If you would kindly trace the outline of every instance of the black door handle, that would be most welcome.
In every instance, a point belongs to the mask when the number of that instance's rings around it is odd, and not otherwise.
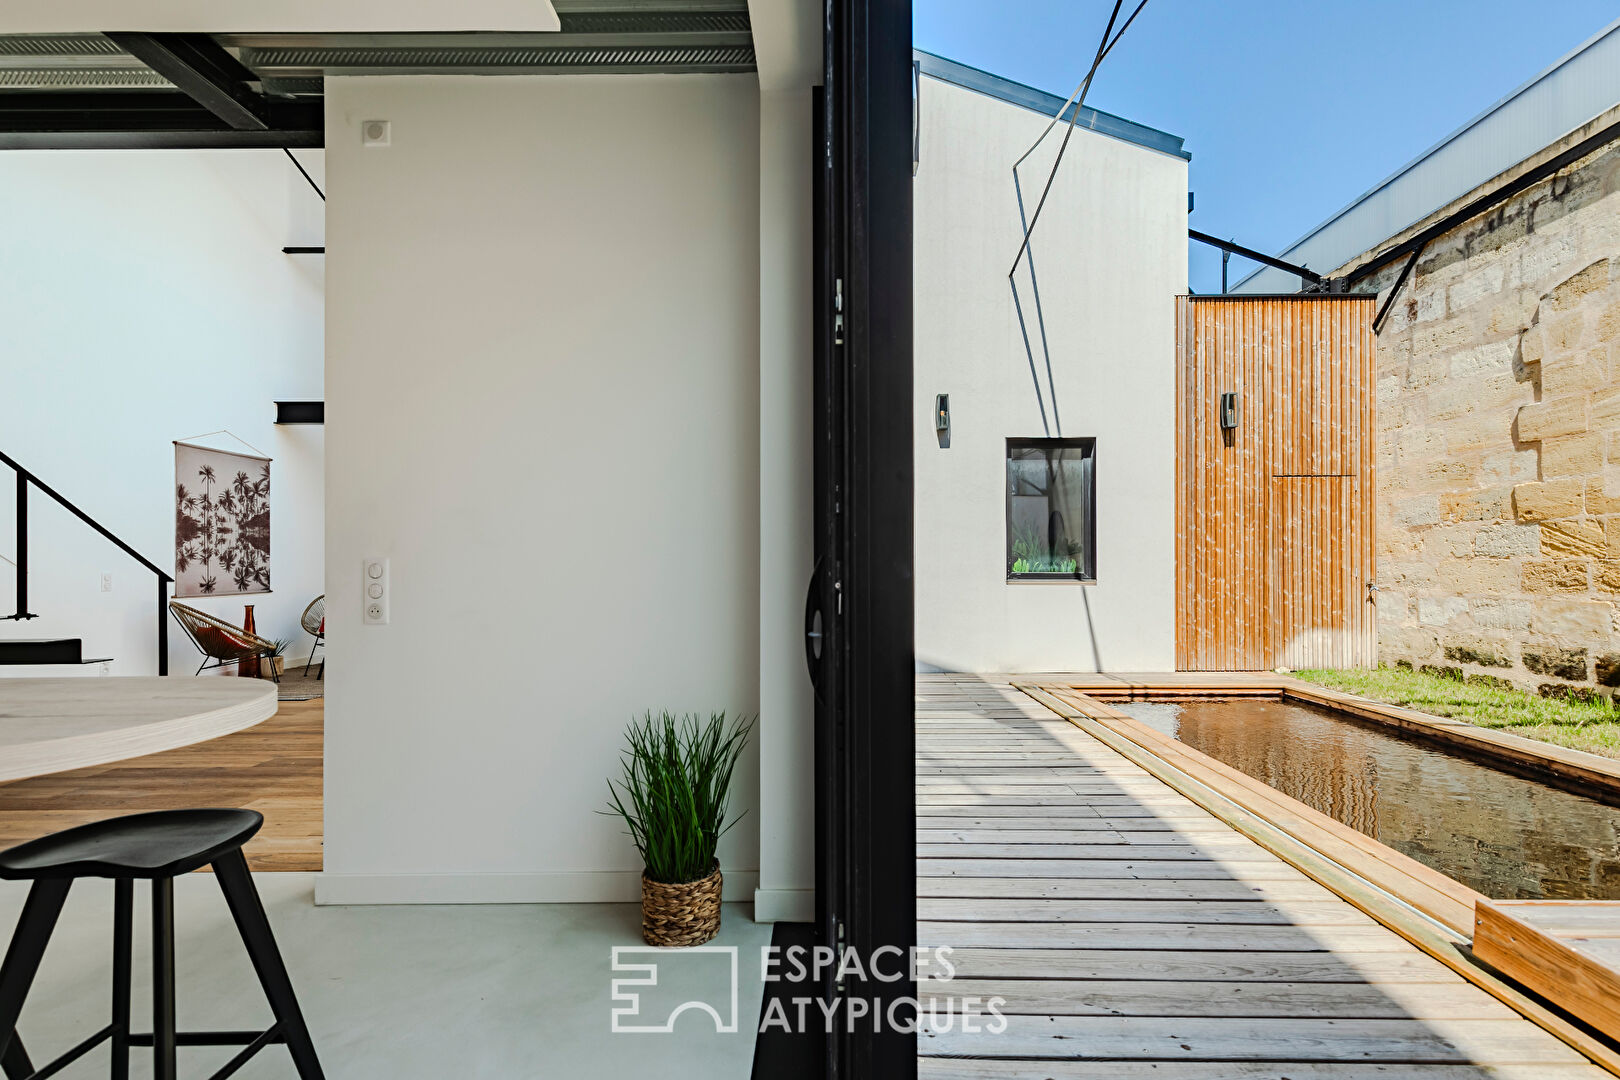
[[[805,645],[807,666],[810,680],[818,698],[820,693],[821,662],[824,638],[823,621],[819,601],[818,590],[821,573],[822,561],[818,560],[810,576],[805,609]]]

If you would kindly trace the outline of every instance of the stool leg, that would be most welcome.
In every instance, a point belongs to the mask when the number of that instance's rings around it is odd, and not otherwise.
[[[16,1033],[16,1023],[71,885],[70,879],[38,879],[32,885],[0,970],[0,1063],[9,1078],[25,1077],[33,1071],[31,1067],[19,1073],[12,1071],[29,1065],[28,1058]]]
[[[324,1076],[282,958],[243,854],[239,848],[213,863],[215,874],[275,1016],[282,1029],[291,1056],[301,1080],[324,1080]]]
[[[153,1018],[154,1080],[175,1080],[177,1074],[175,986],[175,950],[173,922],[173,878],[155,878],[152,883]]]
[[[113,975],[111,1021],[114,1027],[111,1043],[111,1080],[128,1080],[132,952],[132,922],[133,880],[124,878],[115,880],[113,954]]]

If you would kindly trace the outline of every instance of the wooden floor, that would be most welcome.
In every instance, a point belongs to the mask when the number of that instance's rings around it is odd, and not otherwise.
[[[918,1039],[922,1080],[1029,1077],[1079,1080],[1385,1077],[1406,1080],[1569,1080],[1609,1076],[1562,1043],[1110,749],[993,677],[925,675],[917,683],[918,935],[922,946],[952,946],[955,979],[925,985],[924,1032]],[[928,1018],[927,996],[1004,998],[1005,1032],[972,1032]]]
[[[324,702],[319,700],[280,703],[277,715],[245,731],[188,747],[112,764],[0,784],[0,848],[70,826],[123,813],[174,808],[214,806],[245,807],[262,812],[267,824],[245,849],[253,870],[315,871],[322,868],[322,767]]]

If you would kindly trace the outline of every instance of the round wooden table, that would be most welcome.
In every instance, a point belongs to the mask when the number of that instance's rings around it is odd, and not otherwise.
[[[81,678],[0,678],[0,782],[110,763],[186,746],[246,729],[274,715],[279,707],[275,683],[257,679],[222,677],[85,677]]]

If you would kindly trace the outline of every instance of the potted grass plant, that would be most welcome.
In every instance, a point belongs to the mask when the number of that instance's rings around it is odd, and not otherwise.
[[[610,808],[604,812],[622,817],[642,859],[642,926],[644,939],[649,945],[674,947],[699,945],[715,937],[720,925],[722,877],[716,855],[718,840],[738,819],[726,820],[731,776],[752,728],[752,721],[739,717],[729,722],[724,712],[711,715],[706,722],[694,714],[678,717],[666,711],[655,718],[651,712],[629,726],[619,785],[609,780]]]
[[[284,639],[273,640],[271,649],[260,657],[258,678],[267,679],[276,679],[285,673],[285,651],[289,646],[290,642]]]

